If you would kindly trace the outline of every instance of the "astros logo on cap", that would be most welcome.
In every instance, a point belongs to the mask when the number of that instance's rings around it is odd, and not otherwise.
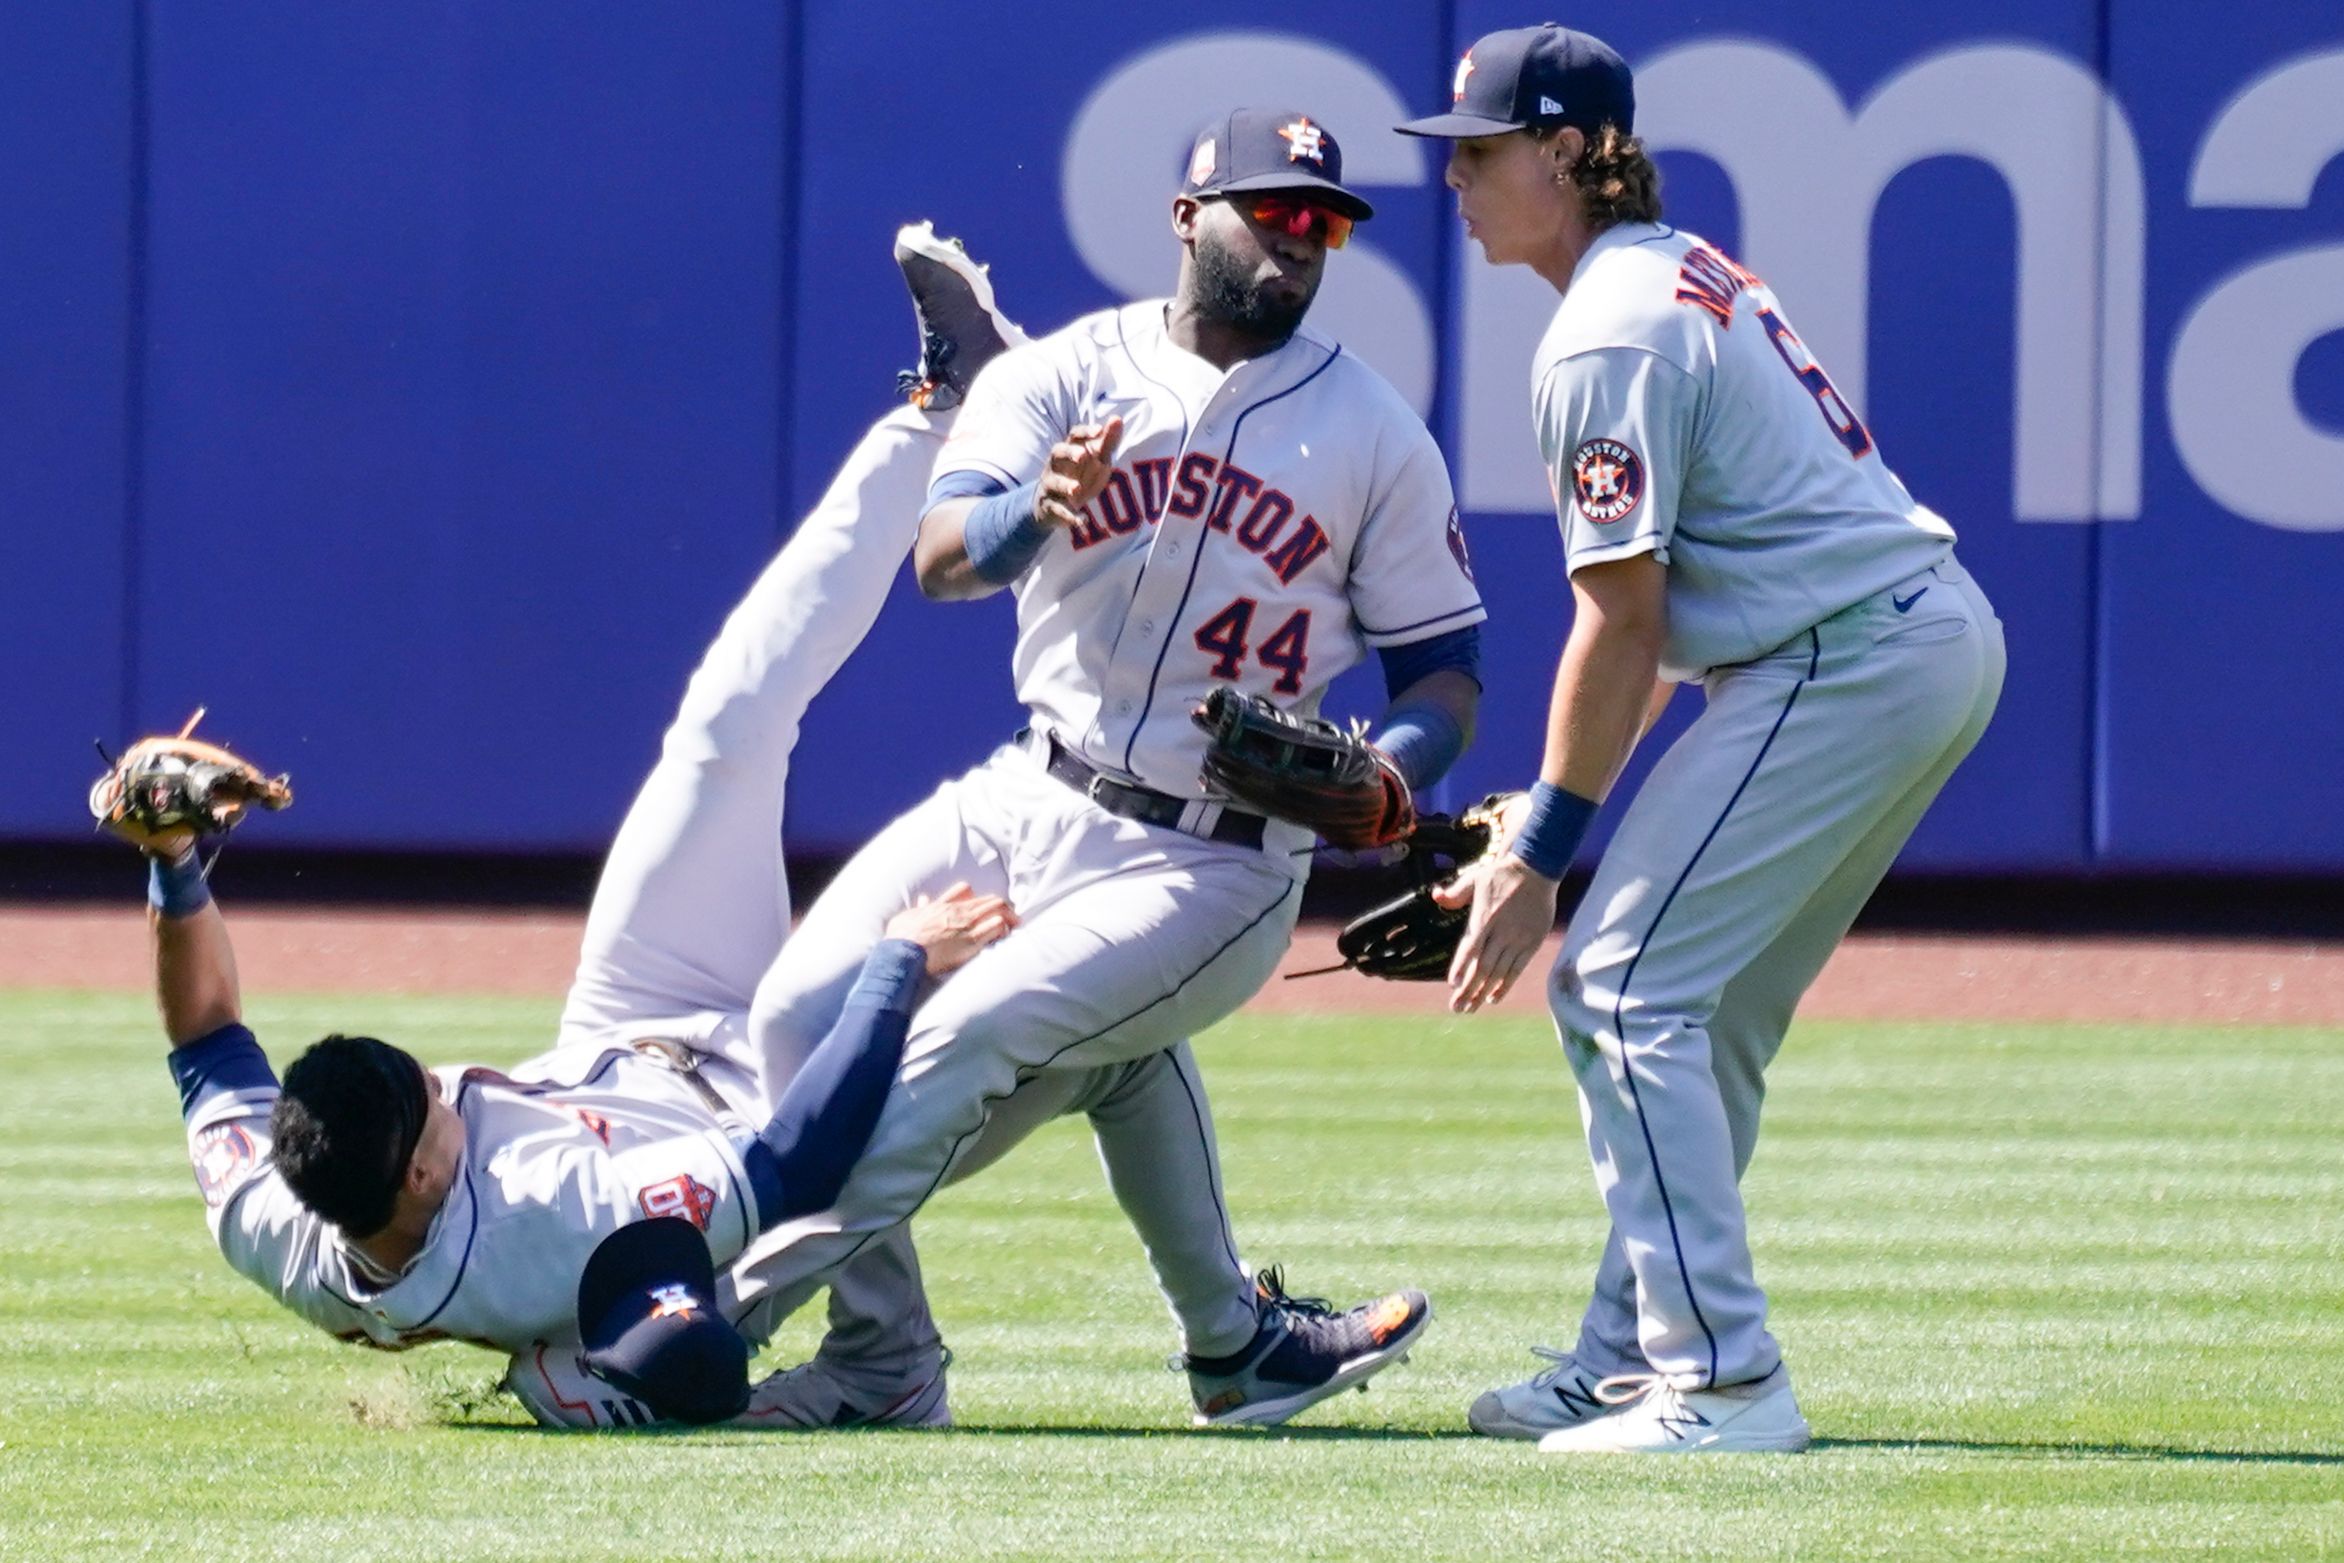
[[[657,1287],[652,1293],[653,1306],[650,1318],[678,1317],[690,1319],[701,1304],[688,1286],[681,1283],[672,1283]]]
[[[1602,524],[1618,521],[1632,512],[1642,497],[1645,481],[1641,460],[1633,450],[1617,440],[1599,438],[1586,441],[1577,450],[1571,463],[1577,508],[1591,521]]]
[[[1452,87],[1453,101],[1462,101],[1465,93],[1467,80],[1476,68],[1469,52],[1461,58],[1454,74]]]
[[[1314,124],[1306,116],[1278,129],[1277,134],[1289,142],[1289,161],[1299,161],[1306,158],[1314,163],[1324,165],[1324,138],[1322,129]]]

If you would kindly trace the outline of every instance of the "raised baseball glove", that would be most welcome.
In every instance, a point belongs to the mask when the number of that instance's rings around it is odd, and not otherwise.
[[[1485,854],[1498,836],[1502,812],[1515,794],[1493,794],[1458,817],[1436,814],[1421,817],[1407,839],[1404,865],[1415,882],[1412,890],[1353,919],[1339,932],[1336,943],[1342,962],[1319,972],[1354,969],[1372,977],[1406,981],[1445,980],[1467,925],[1469,910],[1444,908],[1433,899],[1433,888]]]
[[[177,736],[146,737],[131,745],[118,759],[106,756],[109,768],[90,789],[89,806],[98,825],[140,846],[221,835],[236,827],[250,806],[278,811],[290,805],[293,796],[287,775],[269,776],[234,753],[190,736],[204,713],[200,708]]]
[[[1363,724],[1346,729],[1326,720],[1287,713],[1262,697],[1216,687],[1191,715],[1208,736],[1201,777],[1214,796],[1237,807],[1311,829],[1330,845],[1353,850],[1387,845],[1405,838],[1416,819],[1410,789],[1388,757],[1366,740]]]

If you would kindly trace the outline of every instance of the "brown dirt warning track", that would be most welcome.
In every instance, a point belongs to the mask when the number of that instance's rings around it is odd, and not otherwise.
[[[1857,933],[1846,942],[1802,1006],[1802,1017],[1895,1020],[1946,1019],[2344,1025],[2344,943]],[[260,907],[231,912],[242,980],[249,991],[365,991],[558,995],[570,980],[583,918],[567,913]],[[0,905],[0,986],[144,991],[152,981],[141,906]],[[1250,1007],[1263,1012],[1441,1013],[1441,985],[1372,982],[1347,973],[1271,983]],[[1332,928],[1305,925],[1284,968],[1293,972],[1332,963]],[[1501,1010],[1534,1015],[1536,990],[1509,995]]]

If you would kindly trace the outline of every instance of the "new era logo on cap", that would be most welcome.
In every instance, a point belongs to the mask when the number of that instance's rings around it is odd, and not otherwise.
[[[1539,100],[1538,111],[1541,115],[1561,115],[1563,111],[1563,106],[1551,97],[1542,95]]]

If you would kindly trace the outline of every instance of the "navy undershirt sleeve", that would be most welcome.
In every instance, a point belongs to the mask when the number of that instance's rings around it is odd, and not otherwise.
[[[901,1061],[916,991],[926,971],[926,952],[916,942],[886,939],[874,948],[833,1027],[788,1086],[772,1118],[743,1154],[763,1230],[831,1205],[868,1143]]]
[[[1479,673],[1481,625],[1475,624],[1402,645],[1377,648],[1386,681],[1387,698],[1395,698],[1429,674],[1449,668],[1463,672],[1479,687],[1482,683]]]
[[[936,479],[929,489],[923,510],[930,510],[950,500],[961,498],[981,498],[1006,492],[1010,485],[988,475],[972,470],[961,470],[944,474]]]
[[[230,1023],[202,1037],[173,1049],[167,1059],[181,1096],[183,1116],[192,1113],[204,1098],[224,1092],[274,1088],[279,1083],[253,1032],[239,1023]]]

